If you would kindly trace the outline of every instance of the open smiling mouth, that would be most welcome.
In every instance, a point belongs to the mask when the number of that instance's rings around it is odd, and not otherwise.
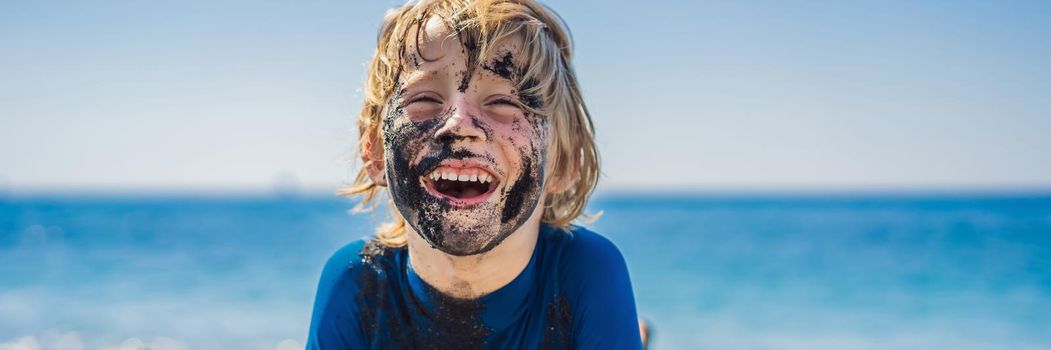
[[[459,168],[440,166],[422,179],[427,192],[434,196],[447,199],[452,204],[456,206],[468,206],[483,202],[497,189],[498,181],[492,174],[484,169],[475,167],[465,168]]]

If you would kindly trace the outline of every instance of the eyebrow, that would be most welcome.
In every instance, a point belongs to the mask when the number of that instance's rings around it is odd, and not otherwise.
[[[407,88],[419,85],[427,81],[432,81],[438,79],[444,79],[444,77],[439,77],[445,74],[434,74],[441,72],[441,69],[437,70],[430,70],[418,68],[407,74],[403,84],[403,88]]]

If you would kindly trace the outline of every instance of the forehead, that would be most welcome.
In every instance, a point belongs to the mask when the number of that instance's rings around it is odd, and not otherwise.
[[[406,33],[405,48],[402,64],[409,70],[435,71],[449,68],[474,69],[466,65],[485,66],[497,61],[506,61],[515,67],[522,67],[525,63],[522,59],[524,55],[518,54],[521,47],[518,41],[511,38],[504,39],[486,46],[476,41],[479,36],[470,29],[458,33],[451,28],[452,24],[438,16],[432,16],[420,25],[415,26]],[[487,52],[480,52],[484,47]],[[479,57],[482,53],[486,57]]]

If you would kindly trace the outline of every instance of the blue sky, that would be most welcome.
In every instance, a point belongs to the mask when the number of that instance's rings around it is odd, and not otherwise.
[[[1051,26],[1051,2],[895,1],[851,1],[651,2],[611,6],[603,1],[549,1],[570,26],[576,42],[575,65],[595,120],[604,163],[603,189],[718,190],[1017,188],[1051,187]],[[0,155],[0,192],[75,190],[136,191],[264,190],[295,185],[327,192],[350,180],[353,167],[354,119],[360,104],[360,87],[381,15],[397,1],[232,2],[8,1],[0,4]]]

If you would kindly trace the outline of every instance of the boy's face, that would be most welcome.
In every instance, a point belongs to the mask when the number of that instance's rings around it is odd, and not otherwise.
[[[546,117],[529,113],[519,106],[523,103],[536,103],[537,97],[520,95],[515,88],[522,61],[517,46],[512,44],[497,45],[488,56],[469,67],[467,60],[475,44],[465,44],[439,20],[431,19],[420,34],[418,49],[411,30],[405,53],[408,61],[382,123],[385,174],[396,206],[407,221],[429,244],[446,253],[459,256],[483,253],[495,247],[531,217],[544,192],[548,121]]]

